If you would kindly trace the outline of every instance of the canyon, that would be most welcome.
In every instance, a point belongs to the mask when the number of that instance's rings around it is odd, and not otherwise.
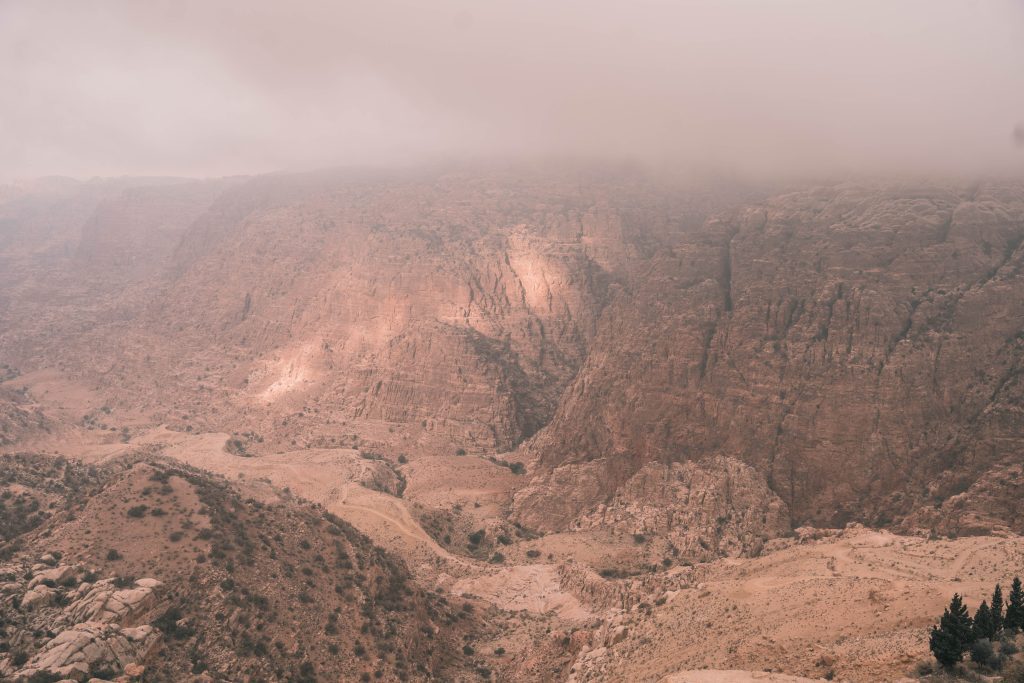
[[[990,585],[1022,571],[1024,473],[1024,183],[1005,180],[962,183],[871,181],[785,187],[653,173],[632,166],[505,166],[338,170],[202,180],[163,178],[47,179],[0,188],[0,451],[18,476],[8,489],[38,497],[42,510],[62,510],[2,538],[21,605],[30,587],[18,578],[44,554],[60,551],[70,576],[94,572],[102,585],[117,567],[74,541],[108,532],[155,470],[175,473],[174,496],[185,520],[194,492],[215,489],[282,557],[302,554],[299,539],[330,545],[323,514],[339,519],[348,547],[385,580],[408,585],[408,607],[390,633],[432,630],[439,640],[396,652],[374,631],[384,680],[695,680],[792,680],[833,676],[852,681],[899,680],[928,655],[927,631],[953,589],[977,602]],[[126,676],[131,664],[168,677],[185,650],[222,637],[200,612],[190,636],[131,631],[145,645],[125,659],[102,660]],[[187,589],[189,573],[213,570],[184,557],[168,571],[121,548],[137,580],[161,583],[148,614],[116,623],[118,629],[147,629]],[[190,675],[288,677],[301,662],[239,652],[243,630],[235,620],[232,640]],[[82,467],[90,489],[68,502],[25,470],[25,463],[57,462],[54,479]],[[344,679],[379,669],[338,664],[319,648],[308,666]],[[80,633],[83,621],[52,613],[46,628],[93,641],[124,636]],[[20,641],[37,669],[58,643]],[[322,645],[317,624],[300,620],[306,642]]]

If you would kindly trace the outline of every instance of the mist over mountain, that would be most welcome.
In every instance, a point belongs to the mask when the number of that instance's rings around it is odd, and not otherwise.
[[[17,683],[179,681],[522,681],[696,683],[1024,680],[1024,326],[1024,6],[1010,1],[548,2],[335,2],[0,2],[0,679]]]
[[[491,157],[629,158],[655,164],[767,175],[850,172],[966,173],[1020,171],[1022,160],[1013,143],[1013,127],[1024,119],[1024,89],[1019,66],[1024,59],[1024,11],[1018,2],[790,0],[771,4],[752,0],[616,3],[578,1],[473,3],[451,0],[426,4],[400,0],[361,4],[301,0],[295,3],[103,0],[96,2],[0,3],[0,176],[9,179],[45,175],[218,175],[355,164],[384,164]]]

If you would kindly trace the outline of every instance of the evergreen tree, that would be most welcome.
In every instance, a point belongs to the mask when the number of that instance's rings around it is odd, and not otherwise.
[[[983,600],[975,614],[973,622],[973,633],[975,641],[983,639],[992,640],[995,635],[995,629],[991,611],[986,601]]]
[[[1003,622],[1004,628],[1013,629],[1024,630],[1024,592],[1021,581],[1019,577],[1015,577],[1012,583],[1010,592],[1008,598],[1008,602]]]
[[[962,660],[963,654],[960,643],[957,638],[952,632],[933,625],[929,640],[929,647],[935,658],[943,667],[950,668]]]
[[[974,639],[972,631],[972,621],[960,595],[955,593],[949,605],[942,615],[939,626],[932,629],[929,645],[932,652],[938,662],[947,668],[962,660],[963,654]]]
[[[992,597],[990,609],[994,630],[994,634],[997,635],[1002,631],[1004,619],[1004,609],[1001,585],[996,584]]]

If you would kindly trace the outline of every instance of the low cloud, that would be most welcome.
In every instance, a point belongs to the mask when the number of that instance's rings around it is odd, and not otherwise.
[[[584,0],[380,0],[369,2],[171,0],[0,1],[0,180],[53,173],[80,176],[131,174],[215,175],[348,164],[387,164],[471,158],[557,156],[620,158],[760,173],[909,171],[973,173],[1024,169],[1019,123],[1024,119],[1024,4],[1011,0],[715,0],[680,2]]]

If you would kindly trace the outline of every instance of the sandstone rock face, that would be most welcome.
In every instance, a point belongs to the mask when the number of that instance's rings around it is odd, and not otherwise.
[[[42,583],[47,582],[59,583],[73,576],[75,572],[73,567],[62,565],[48,569],[42,569],[35,573],[27,586],[31,589]]]
[[[942,503],[937,507],[933,504],[920,507],[905,518],[900,525],[907,531],[928,530],[951,536],[986,534],[993,532],[1019,531],[1024,525],[1024,509],[1020,503],[1024,498],[1024,465],[1017,463],[995,465],[985,472],[964,491],[943,500],[941,491],[937,485],[932,487],[933,499]],[[967,483],[970,479],[961,479],[961,486]]]
[[[214,340],[249,357],[243,382],[251,399],[280,406],[315,404],[337,416],[415,425],[435,440],[458,440],[507,450],[548,421],[559,392],[581,361],[604,296],[604,271],[589,257],[586,239],[607,229],[603,221],[588,216],[592,197],[563,197],[531,187],[536,204],[520,202],[510,189],[488,197],[493,188],[462,177],[371,183],[315,177],[296,185],[265,178],[226,196],[184,237],[172,286],[154,305],[147,327],[161,327],[176,335],[179,320],[190,319],[185,338]]]
[[[159,639],[159,633],[152,627],[147,625],[134,628],[124,628],[116,624],[87,622],[72,627],[58,634],[15,675],[28,677],[39,671],[84,680],[90,670],[98,666],[109,666],[117,670],[144,658]]]
[[[692,567],[684,568],[670,575],[643,574],[623,580],[611,580],[604,578],[586,566],[575,562],[570,562],[558,566],[559,586],[575,595],[582,603],[599,610],[616,610],[627,611],[642,602],[652,600],[654,596],[671,594],[681,589],[690,587]],[[599,641],[603,636],[598,631]],[[606,623],[605,633],[609,630]]]
[[[123,625],[137,624],[139,618],[158,604],[162,592],[163,584],[155,579],[138,579],[133,587],[125,589],[117,589],[112,579],[97,581],[85,594],[65,609],[65,617],[73,623],[89,621],[89,622],[106,623],[116,622]]]
[[[649,263],[649,270],[605,309],[589,354],[549,425],[527,445],[541,462],[537,483],[561,482],[546,493],[517,496],[516,511],[525,519],[547,510],[549,526],[565,527],[583,511],[612,498],[649,461],[700,459],[717,453],[734,457],[758,469],[798,521],[838,526],[851,518],[886,523],[912,511],[931,485],[940,500],[962,491],[993,465],[1018,461],[1023,439],[1024,343],[1024,190],[1019,186],[984,185],[965,189],[839,186],[778,197],[762,204],[713,220]],[[565,494],[575,478],[558,474],[568,463],[580,468],[580,483]]]
[[[160,609],[163,584],[155,579],[141,578],[130,588],[118,589],[114,579],[102,579],[93,584],[77,580],[86,573],[82,567],[69,565],[50,566],[58,561],[54,555],[45,553],[22,581],[12,581],[3,585],[2,594],[21,597],[0,604],[7,625],[2,634],[7,650],[12,648],[35,653],[22,666],[16,667],[10,659],[0,659],[0,676],[14,680],[26,680],[35,674],[82,681],[100,667],[121,671],[145,658],[160,638],[159,632],[146,622]],[[14,564],[0,568],[0,574],[10,577],[26,576],[24,567]],[[37,641],[48,632],[54,637],[42,642]]]
[[[769,489],[760,473],[736,460],[722,457],[698,463],[648,463],[622,485],[608,503],[603,503],[576,519],[573,527],[583,529],[607,529],[666,538],[687,558],[696,559],[757,554],[766,540],[784,533],[790,528],[788,511],[783,501]]]
[[[598,529],[665,538],[685,557],[691,560],[757,554],[766,540],[785,533],[790,527],[786,504],[767,487],[763,477],[754,469],[735,459],[720,457],[697,463],[647,463],[621,485],[611,498],[578,515],[566,524],[560,517],[577,501],[571,495],[560,498],[563,505],[553,511],[544,505],[555,498],[553,491],[561,492],[578,482],[571,490],[583,493],[601,488],[597,476],[604,468],[601,462],[559,467],[547,477],[537,477],[532,484],[517,493],[514,504],[523,511],[522,521],[528,526],[543,529],[557,528],[562,525],[581,530]]]
[[[28,608],[33,608],[49,604],[52,602],[57,593],[55,589],[45,586],[37,586],[27,591],[21,598],[21,606]]]
[[[0,357],[24,370],[63,366],[68,374],[111,389],[124,403],[175,429],[266,433],[268,449],[372,445],[431,455],[464,449],[485,454],[517,448],[535,478],[517,498],[513,515],[543,529],[565,528],[606,504],[649,463],[686,463],[725,455],[758,470],[798,524],[842,526],[851,519],[880,524],[924,523],[921,510],[972,490],[967,497],[1004,498],[992,488],[1000,472],[1021,460],[1024,396],[1024,186],[994,181],[975,185],[836,185],[750,202],[670,188],[629,173],[583,174],[486,171],[371,175],[339,172],[256,178],[215,187],[157,184],[139,191],[55,188],[0,201],[0,218],[9,223],[0,272]],[[67,275],[50,291],[18,255],[54,254],[58,243],[75,263],[139,252],[145,266],[124,275],[141,286],[93,288]],[[65,225],[31,249],[27,237],[44,222]],[[963,521],[972,528],[1002,521],[1021,532],[1024,522],[1007,515]],[[136,222],[162,240],[149,252],[128,227]],[[927,522],[953,530],[966,502]],[[28,403],[6,414],[14,432],[33,415]]]
[[[92,289],[83,294],[77,280],[55,294],[21,287],[6,318],[20,333],[0,338],[0,351],[32,368],[62,365],[90,378],[95,373],[137,397],[133,404],[174,418],[208,401],[207,391],[224,392],[216,409],[198,411],[203,427],[239,431],[239,423],[289,442],[310,432],[288,417],[310,406],[339,426],[323,430],[330,438],[350,437],[349,423],[398,425],[421,448],[452,452],[457,446],[507,451],[548,423],[561,393],[584,361],[612,282],[629,280],[636,265],[701,219],[720,199],[713,193],[683,194],[646,182],[636,173],[488,171],[484,173],[436,172],[379,175],[339,172],[256,178],[243,183],[145,186],[102,197],[80,229],[74,267],[104,270],[111,282],[102,290],[90,270]],[[52,340],[74,334],[81,343],[70,349]],[[176,234],[181,238],[172,258],[166,260],[167,242]]]

